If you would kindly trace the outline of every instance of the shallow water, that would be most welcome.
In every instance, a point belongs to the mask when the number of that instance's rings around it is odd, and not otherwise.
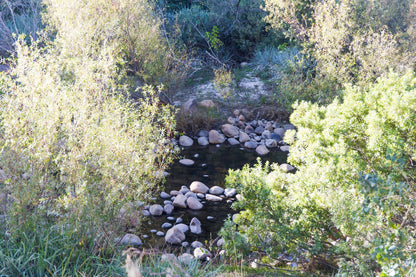
[[[189,188],[190,184],[194,181],[201,181],[209,187],[217,185],[221,187],[225,188],[225,177],[229,169],[236,169],[241,168],[246,164],[252,165],[256,163],[258,156],[254,150],[245,149],[238,146],[221,145],[220,147],[213,145],[207,146],[195,146],[184,148],[181,152],[181,158],[187,158],[195,161],[194,166],[184,166],[175,161],[169,169],[164,191],[168,193],[172,190],[180,190],[181,186],[185,185]],[[164,238],[157,236],[149,231],[153,229],[164,232],[168,231],[160,227],[165,221],[174,224],[177,218],[182,218],[183,222],[188,225],[193,217],[197,217],[201,222],[203,232],[199,236],[188,232],[186,234],[186,241],[190,242],[197,240],[203,242],[215,239],[227,216],[234,213],[231,207],[231,203],[226,203],[226,201],[216,202],[212,202],[206,201],[202,210],[197,211],[176,208],[170,216],[176,219],[170,222],[165,214],[159,217],[155,217],[151,216],[146,219],[142,227],[142,232],[150,237],[143,239],[146,246],[159,248],[165,245]],[[260,158],[263,162],[266,161],[282,163],[286,162],[287,153],[274,149],[268,154]],[[159,199],[155,202],[163,205],[163,200]],[[215,218],[208,221],[207,216],[211,216]]]

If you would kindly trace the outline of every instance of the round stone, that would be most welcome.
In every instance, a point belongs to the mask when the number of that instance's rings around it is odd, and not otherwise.
[[[195,164],[195,162],[193,160],[189,159],[182,159],[178,161],[180,162],[179,163],[186,166],[191,166]]]

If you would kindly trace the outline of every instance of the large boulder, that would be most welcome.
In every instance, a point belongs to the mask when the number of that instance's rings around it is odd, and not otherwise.
[[[212,144],[220,144],[224,142],[225,140],[225,139],[224,135],[220,134],[219,132],[215,130],[211,130],[209,133],[209,143]]]
[[[207,193],[209,191],[209,187],[207,186],[203,183],[199,181],[193,181],[190,186],[190,190],[195,193]]]
[[[189,147],[187,146],[192,146],[193,144],[193,139],[187,136],[183,135],[181,136],[180,136],[179,140],[179,144],[182,146]]]
[[[181,242],[185,240],[185,234],[179,228],[175,228],[175,226],[171,228],[166,232],[165,240],[167,243],[174,244],[181,244]]]
[[[225,124],[221,126],[221,130],[225,136],[226,135],[228,137],[235,137],[239,135],[239,129],[236,127],[230,124]]]

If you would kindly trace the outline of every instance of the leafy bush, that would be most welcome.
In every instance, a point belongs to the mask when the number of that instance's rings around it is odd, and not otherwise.
[[[391,70],[404,73],[415,66],[414,44],[415,38],[413,27],[415,19],[413,15],[414,5],[413,1],[404,0],[384,1],[358,1],[342,0],[308,1],[267,0],[265,7],[271,14],[266,18],[273,28],[286,31],[286,35],[301,45],[306,56],[316,66],[304,76],[299,72],[293,71],[283,75],[282,79],[278,80],[279,90],[283,98],[291,93],[289,91],[292,86],[296,88],[293,93],[300,100],[312,100],[321,104],[326,104],[324,99],[331,99],[342,91],[343,84],[348,83],[358,84],[363,87],[375,82],[378,77],[387,75]],[[315,90],[325,97],[306,97],[301,92],[305,90],[311,92],[306,95],[313,94]],[[292,97],[288,103],[293,103]]]
[[[304,102],[296,105],[290,121],[297,126],[298,131],[289,131],[284,140],[291,144],[289,162],[298,168],[295,174],[284,174],[275,166],[263,169],[259,165],[253,169],[245,168],[242,172],[231,173],[226,182],[233,184],[241,183],[244,200],[237,204],[243,211],[240,216],[240,232],[247,235],[252,249],[264,249],[265,242],[278,253],[285,249],[292,252],[307,250],[300,255],[326,257],[327,261],[336,260],[341,272],[348,272],[354,275],[370,275],[377,271],[382,276],[403,276],[411,270],[416,257],[412,250],[415,246],[414,236],[415,232],[413,215],[416,211],[414,185],[416,146],[416,131],[414,127],[416,103],[416,79],[414,73],[409,72],[403,76],[392,74],[366,89],[349,86],[345,91],[343,101],[336,100],[326,107]]]
[[[150,1],[144,0],[127,0],[107,1],[103,0],[81,1],[46,0],[47,12],[46,16],[51,30],[58,31],[56,41],[61,44],[63,52],[75,58],[84,55],[91,55],[91,57],[98,57],[103,54],[102,51],[111,51],[121,66],[127,65],[127,69],[141,78],[147,84],[159,85],[163,84],[168,87],[183,79],[188,67],[185,53],[176,48],[174,40],[168,41],[162,30],[162,21],[155,13]]]

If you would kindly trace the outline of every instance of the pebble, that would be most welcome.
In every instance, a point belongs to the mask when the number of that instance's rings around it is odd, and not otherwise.
[[[160,237],[162,237],[166,234],[163,233],[165,232],[160,231],[156,232],[156,235]]]
[[[167,219],[171,221],[175,220],[175,217],[167,217]]]
[[[162,224],[161,228],[171,228],[172,226],[172,224],[167,222],[166,222]]]
[[[171,195],[165,192],[161,192],[160,195],[161,198],[164,199],[168,199],[172,196]]]
[[[212,216],[207,216],[207,220],[213,220],[215,218]]]
[[[152,233],[156,233],[158,231],[154,229],[151,229],[150,232]]]
[[[183,219],[181,218],[177,218],[176,221],[177,225],[178,224],[183,222]]]
[[[197,241],[193,241],[191,244],[192,249],[193,248],[204,247],[204,246],[201,242]]]
[[[179,163],[186,166],[191,166],[195,164],[195,162],[193,160],[189,159],[182,159],[178,161],[180,162]]]
[[[222,198],[215,195],[210,194],[206,194],[206,200],[214,202],[217,202],[222,201]]]

